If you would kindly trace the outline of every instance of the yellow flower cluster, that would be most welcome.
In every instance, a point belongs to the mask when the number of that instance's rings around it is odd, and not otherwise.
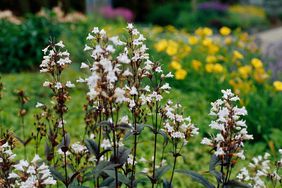
[[[207,27],[198,28],[193,34],[182,31],[178,31],[171,26],[168,30],[170,35],[164,35],[167,39],[161,39],[156,42],[154,46],[157,52],[163,52],[172,59],[168,67],[174,71],[176,81],[177,80],[182,80],[189,76],[194,77],[198,80],[202,75],[204,80],[208,78],[205,76],[212,76],[217,78],[221,82],[225,81],[230,84],[237,93],[248,92],[254,90],[256,84],[263,84],[269,78],[269,74],[265,71],[263,62],[258,58],[258,48],[255,43],[253,38],[246,33],[239,30],[232,31],[231,29],[225,26],[219,29],[218,34],[214,34],[213,30]],[[273,85],[277,91],[282,91],[282,81],[281,83],[277,81]],[[167,34],[165,31],[161,34]]]

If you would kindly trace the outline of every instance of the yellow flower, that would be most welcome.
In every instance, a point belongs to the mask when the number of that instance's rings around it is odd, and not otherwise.
[[[263,64],[261,60],[257,58],[253,58],[251,61],[252,65],[257,69],[264,67],[263,66]]]
[[[216,63],[213,68],[213,72],[218,73],[224,72],[223,71],[223,66],[221,64],[217,63]]]
[[[206,72],[211,73],[213,70],[214,65],[209,63],[205,65],[205,68]]]
[[[203,30],[203,28],[199,27],[201,28],[197,28],[195,31],[195,34],[199,36],[203,36],[204,35]]]
[[[243,59],[244,57],[239,51],[235,50],[234,52],[233,50],[233,55],[234,59]]]
[[[213,32],[210,28],[206,27],[203,28],[199,27],[201,28],[196,29],[195,34],[199,36],[210,36],[214,33]]]
[[[221,35],[226,36],[230,34],[231,33],[231,29],[225,26],[220,28],[220,33]]]
[[[216,57],[212,55],[208,55],[206,58],[206,62],[209,63],[213,63],[217,61],[217,58]]]
[[[212,45],[212,40],[209,38],[205,38],[202,42],[203,45],[206,46]]]
[[[185,53],[189,53],[191,51],[191,47],[187,45],[185,45],[184,47],[183,45],[183,50]]]
[[[247,79],[252,70],[251,66],[247,65],[245,66],[240,67],[239,66],[238,71],[242,78],[246,79],[246,77]]]
[[[159,26],[154,26],[152,30],[152,32],[157,34],[163,32],[163,28]]]
[[[199,70],[202,65],[202,63],[200,61],[196,60],[192,60],[192,66],[194,70],[199,71]]]
[[[232,42],[232,37],[228,37],[230,36],[226,37],[224,40],[224,42],[226,45],[230,45]]]
[[[155,48],[158,52],[163,51],[167,48],[168,44],[167,40],[163,39],[161,40],[154,45]]]
[[[178,49],[178,45],[175,41],[169,40],[168,42],[168,46],[166,50],[166,53],[171,56],[175,55],[177,53]]]
[[[177,32],[177,30],[173,25],[169,25],[165,27],[167,28],[166,29],[170,32]]]
[[[212,29],[208,28],[209,27],[204,27],[203,29],[203,33],[207,36],[211,36],[213,33]]]
[[[192,36],[188,37],[188,40],[190,45],[194,45],[198,43],[198,38],[195,36]]]
[[[282,82],[280,81],[275,81],[274,80],[273,85],[276,91],[282,91]]]
[[[269,77],[267,73],[265,71],[263,67],[261,68],[259,68],[255,70],[254,77],[257,82],[262,83]]]
[[[185,79],[186,75],[187,75],[187,71],[184,70],[184,69],[180,69],[175,72],[175,76],[176,80],[181,80]]]
[[[173,69],[178,70],[182,68],[182,66],[179,62],[174,60],[175,61],[172,61],[170,65]]]
[[[214,54],[218,52],[219,51],[219,47],[216,45],[213,44],[209,46],[208,50],[209,54]]]

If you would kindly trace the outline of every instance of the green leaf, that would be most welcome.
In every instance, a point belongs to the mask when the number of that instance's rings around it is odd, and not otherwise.
[[[159,129],[158,134],[159,134],[163,137],[164,141],[164,144],[167,145],[169,139],[167,135],[164,131],[160,130]]]
[[[49,167],[50,169],[50,171],[53,177],[57,180],[62,181],[60,182],[65,182],[65,177],[58,171],[53,167]]]
[[[163,181],[163,188],[173,188],[173,186],[169,184],[171,183],[167,180],[165,178]]]
[[[100,185],[101,188],[115,188],[115,178],[111,177],[107,177]]]
[[[130,186],[130,182],[129,178],[127,178],[124,174],[118,173],[118,181],[129,186]],[[115,175],[115,170],[105,170],[104,172],[111,177],[113,178],[117,177]]]
[[[218,183],[222,183],[222,178],[223,180],[222,173],[217,171],[216,170],[216,166],[220,163],[220,159],[215,155],[212,155],[209,166],[209,172],[216,177]]]
[[[131,152],[130,149],[124,147],[120,147],[117,153],[116,159],[112,153],[112,155],[110,159],[111,162],[117,164],[121,165],[121,166],[127,161],[128,157],[128,156],[130,153]]]
[[[176,172],[186,175],[190,177],[194,180],[200,183],[206,187],[207,188],[215,188],[215,186],[214,186],[205,178],[201,175],[193,171],[187,170],[177,170],[174,172]]]
[[[90,139],[86,139],[85,142],[85,144],[87,148],[90,153],[95,155],[96,157],[96,159],[99,154],[99,150],[98,145],[94,140]]]
[[[114,168],[116,165],[108,161],[101,161],[101,163],[100,161],[96,167],[93,172],[96,179],[102,174],[100,173],[102,173],[106,170],[110,170],[114,169]]]
[[[168,164],[167,166],[163,166],[157,169],[156,170],[156,180],[160,180],[160,179],[170,168],[170,167]]]
[[[252,187],[248,185],[235,180],[232,180],[228,181],[228,182],[224,184],[223,188],[250,188]]]

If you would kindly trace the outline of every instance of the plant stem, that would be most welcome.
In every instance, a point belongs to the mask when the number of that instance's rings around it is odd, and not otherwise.
[[[137,137],[138,139],[137,130],[137,122],[136,117],[134,112],[133,110],[134,122],[134,139],[133,154],[133,161],[132,168],[131,183],[131,187],[133,187],[133,185],[135,178],[135,164],[136,160],[137,148]],[[134,98],[135,100],[135,97]]]
[[[64,163],[65,179],[65,185],[67,188],[69,183],[68,180],[67,163],[67,157],[66,152],[68,151],[65,151],[66,147],[67,147],[66,142],[66,135],[63,119],[63,113],[60,113],[60,119],[62,120],[60,120],[62,124],[63,134],[64,144],[64,148],[65,146],[63,153],[64,151]]]
[[[155,117],[154,133],[154,148],[153,163],[153,175],[152,180],[153,178],[152,187],[153,188],[154,188],[154,184],[156,183],[155,176],[156,161],[157,147],[156,149],[157,145],[157,139],[158,131],[157,133],[158,129],[157,131],[158,121],[158,102],[156,102]]]
[[[171,188],[172,183],[175,170],[176,165],[177,157],[176,153],[174,153],[174,160],[172,172],[169,185],[169,188]]]
[[[115,163],[116,163],[117,157],[117,148],[116,139],[116,135],[115,128],[116,128],[114,123],[114,119],[113,110],[112,104],[110,104],[110,109],[111,113],[112,123],[111,128],[112,126],[113,142],[114,158]],[[120,187],[119,186],[118,179],[118,171],[116,166],[115,168],[115,184],[116,188]]]

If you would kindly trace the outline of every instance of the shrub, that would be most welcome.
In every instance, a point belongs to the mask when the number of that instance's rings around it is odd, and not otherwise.
[[[18,25],[13,24],[4,20],[0,20],[0,25],[1,29],[0,34],[0,60],[1,72],[15,72],[27,70],[34,70],[35,67],[38,66],[41,60],[42,52],[38,47],[43,47],[47,44],[49,39],[45,36],[53,36],[54,38],[58,38],[61,30],[60,26],[48,19],[43,17],[33,16],[29,16],[22,24]]]

